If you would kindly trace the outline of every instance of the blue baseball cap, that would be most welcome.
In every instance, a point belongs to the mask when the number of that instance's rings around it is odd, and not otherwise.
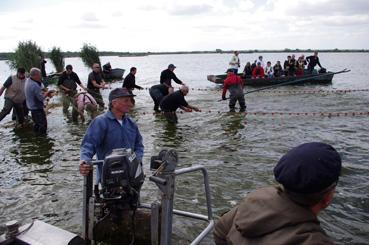
[[[274,174],[276,181],[283,185],[285,189],[298,193],[307,194],[317,193],[326,189],[338,181],[342,167],[341,158],[337,151],[330,145],[318,142],[313,142],[300,145],[287,152],[278,162],[274,169]]]

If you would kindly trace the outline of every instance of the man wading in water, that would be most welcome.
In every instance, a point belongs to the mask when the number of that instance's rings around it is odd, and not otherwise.
[[[160,104],[160,106],[168,122],[172,123],[176,123],[178,122],[178,118],[176,114],[176,110],[179,108],[187,112],[192,112],[192,110],[194,110],[198,112],[202,110],[194,106],[189,105],[186,101],[184,97],[188,94],[189,90],[188,86],[183,85],[179,90],[168,95],[163,98]]]

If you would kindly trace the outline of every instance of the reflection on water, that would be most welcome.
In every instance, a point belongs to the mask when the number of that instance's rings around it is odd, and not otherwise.
[[[54,140],[47,136],[35,136],[34,132],[28,128],[24,128],[20,129],[14,130],[14,135],[13,139],[14,147],[14,151],[16,151],[21,160],[21,163],[25,164],[48,165],[52,165],[51,158],[54,152],[53,153]]]
[[[203,113],[178,113],[179,124],[168,124],[162,115],[152,115],[153,103],[147,90],[135,91],[136,104],[130,115],[137,123],[143,138],[145,149],[143,163],[146,176],[150,176],[149,159],[163,148],[174,148],[179,154],[178,168],[200,164],[206,166],[209,173],[215,216],[225,212],[252,190],[274,183],[272,169],[280,157],[291,148],[304,142],[321,141],[334,145],[343,157],[343,170],[333,203],[321,215],[322,225],[338,244],[365,244],[369,239],[369,173],[368,151],[369,147],[369,116],[314,117],[310,116],[259,116],[228,113],[228,103],[218,102],[221,92],[192,90],[186,98],[189,103],[201,108]],[[0,224],[12,219],[29,220],[32,216],[79,234],[81,230],[82,177],[78,174],[79,145],[89,123],[74,123],[64,116],[60,106],[56,106],[48,116],[48,137],[39,138],[26,131],[12,129],[7,121],[0,122]],[[116,67],[128,68],[134,65],[141,71],[136,77],[137,85],[149,87],[158,82],[160,71],[170,63],[176,63],[176,75],[192,88],[215,88],[206,79],[206,75],[223,71],[229,60],[228,54],[208,55],[173,55],[134,57],[102,57],[102,63],[109,61]],[[339,94],[281,94],[253,93],[245,96],[248,112],[327,112],[368,111],[369,96],[367,92]],[[320,60],[331,70],[339,70],[345,67],[352,68],[352,73],[335,76],[333,84],[328,86],[291,86],[282,89],[287,91],[349,89],[366,89],[369,80],[365,66],[350,67],[358,60],[369,64],[369,54],[331,54],[321,53]],[[203,186],[199,174],[178,177],[174,208],[206,214],[205,201],[201,195]],[[184,221],[176,217],[174,230],[177,244],[187,244],[205,224],[191,220]],[[157,199],[157,188],[146,178],[141,195],[145,204]],[[71,63],[83,82],[86,84],[88,72],[79,59],[71,57],[65,63]],[[284,58],[287,54],[262,54],[266,59],[275,60]],[[255,54],[242,54],[241,60],[255,60]],[[108,90],[103,90],[103,95],[107,103]],[[210,236],[204,244],[212,244]],[[115,83],[116,88],[122,84]],[[0,66],[6,65],[0,61]]]

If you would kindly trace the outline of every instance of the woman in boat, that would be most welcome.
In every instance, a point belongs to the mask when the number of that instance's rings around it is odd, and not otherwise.
[[[244,78],[251,78],[252,74],[252,69],[250,61],[249,63],[248,61],[244,68],[242,76]]]
[[[297,63],[296,76],[300,76],[304,75],[304,73],[305,65],[307,64],[305,58],[304,60],[304,55],[303,55],[299,57]]]

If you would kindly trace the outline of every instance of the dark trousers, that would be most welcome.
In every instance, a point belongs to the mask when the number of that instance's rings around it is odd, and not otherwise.
[[[96,101],[99,106],[100,109],[104,109],[105,104],[99,89],[88,89],[88,94],[89,92]]]
[[[24,114],[23,103],[14,103],[11,99],[7,98],[5,98],[4,106],[0,113],[0,121],[7,115],[9,114],[13,107],[14,109],[18,123],[22,124],[24,121]]]
[[[32,119],[34,123],[34,125],[33,129],[36,134],[46,134],[47,128],[47,120],[46,115],[44,109],[40,109],[36,110],[31,110]]]
[[[150,95],[152,98],[154,102],[154,110],[157,111],[159,110],[159,106],[161,101],[164,97],[164,96],[159,90],[151,89],[149,91]]]
[[[175,111],[170,111],[168,112],[164,112],[164,115],[168,122],[170,123],[174,123],[174,124],[178,123],[178,119],[177,115]]]

